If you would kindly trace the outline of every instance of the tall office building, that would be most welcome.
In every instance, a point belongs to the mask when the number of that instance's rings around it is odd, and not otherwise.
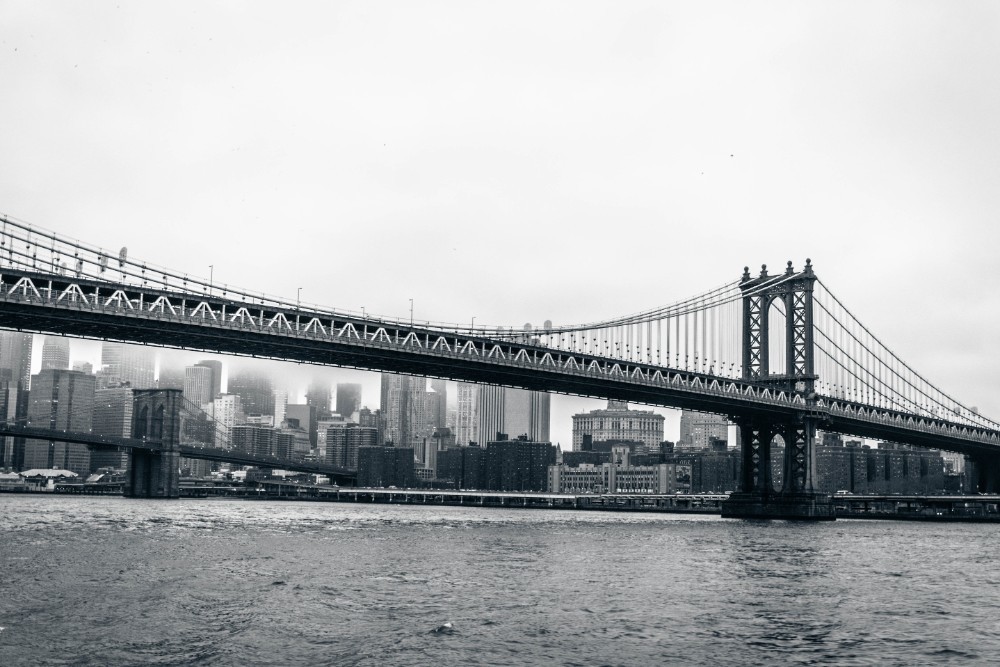
[[[383,443],[391,443],[397,447],[416,448],[425,436],[429,438],[434,429],[428,430],[425,415],[426,378],[382,373],[381,378],[381,436]]]
[[[345,422],[329,426],[326,430],[326,460],[328,464],[357,471],[358,463],[358,453],[360,447],[373,447],[377,445],[378,432],[376,428],[364,427],[352,422]]]
[[[274,423],[277,428],[283,422],[286,414],[286,408],[288,404],[288,391],[284,388],[274,388],[272,392],[273,393],[274,407]]]
[[[428,407],[428,418],[433,420],[434,427],[438,429],[447,427],[447,381],[439,379],[430,379],[430,387],[433,393],[437,398],[434,402],[432,407]]]
[[[96,380],[93,376],[74,371],[59,369],[44,369],[32,377],[27,416],[29,426],[69,431],[86,432],[91,431]],[[70,470],[85,478],[90,472],[90,452],[86,445],[42,440],[27,440],[25,444],[24,467],[28,469],[43,468],[58,468]]]
[[[201,360],[194,365],[197,367],[203,367],[211,370],[211,376],[212,380],[210,388],[210,400],[222,393],[222,362],[215,360]]]
[[[132,437],[133,388],[126,386],[98,389],[94,393],[94,401],[92,425],[92,432],[96,434],[119,437]],[[104,467],[123,469],[127,466],[127,452],[122,449],[96,449],[91,452],[91,472]]]
[[[237,395],[241,398],[243,411],[248,415],[274,415],[274,395],[270,377],[259,371],[248,369],[241,369],[230,374],[227,386],[227,393]]]
[[[104,341],[102,345],[101,364],[103,373],[109,386],[119,383],[129,383],[132,388],[141,389],[155,388],[155,350],[151,347]]]
[[[43,339],[41,369],[44,370],[48,369],[69,370],[70,348],[70,342],[68,338],[53,336],[45,336]]]
[[[478,411],[479,385],[468,383],[457,383],[457,409],[455,430],[456,440],[459,446],[466,446],[471,442],[478,442]]]
[[[318,447],[318,427],[317,410],[315,406],[307,404],[286,404],[285,417],[283,421],[293,428],[297,427],[303,429],[308,435],[311,450]]]
[[[720,415],[683,410],[680,419],[680,436],[678,444],[678,449],[707,449],[711,444],[713,440],[728,440],[728,421],[725,416]]]
[[[478,414],[478,435],[480,439],[489,442],[497,439],[499,434],[504,434],[510,438],[525,436],[532,442],[548,442],[550,430],[550,397],[548,393],[486,385],[480,387]]]
[[[245,418],[240,397],[232,394],[223,394],[216,397],[209,405],[208,416],[215,421],[216,431],[216,447],[227,449],[231,447],[231,431],[234,426],[245,423]]]
[[[585,435],[591,435],[591,441],[641,442],[650,451],[655,451],[663,440],[665,417],[652,411],[630,410],[626,402],[609,400],[606,408],[602,410],[595,410],[585,413],[573,415],[573,434],[572,451],[579,451]]]
[[[338,383],[336,386],[336,412],[346,419],[354,421],[357,421],[357,414],[361,408],[362,386],[360,383]]]
[[[204,410],[204,406],[212,401],[216,395],[213,391],[214,384],[213,371],[210,367],[199,365],[185,367],[184,372],[183,395],[185,399],[193,403]]]
[[[0,331],[0,388],[2,388],[2,399],[0,416],[9,421],[23,423],[27,416],[29,396],[30,374],[33,339],[33,335],[9,331]],[[0,467],[10,467],[16,470],[23,469],[24,449],[24,438],[0,437]]]
[[[312,406],[316,409],[317,419],[321,421],[328,419],[331,413],[331,385],[328,379],[316,379],[309,386],[306,393],[306,404]]]

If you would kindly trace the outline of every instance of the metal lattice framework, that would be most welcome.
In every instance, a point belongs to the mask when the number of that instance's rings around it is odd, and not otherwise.
[[[586,324],[535,329],[497,326],[474,327],[380,317],[300,303],[226,285],[138,261],[7,218],[0,218],[0,326],[33,331],[456,379],[721,413],[737,420],[764,419],[787,424],[806,418],[822,423],[822,428],[860,436],[975,453],[1000,451],[1000,425],[963,406],[914,372],[855,319],[813,274],[811,265],[770,277],[765,271],[667,306]],[[772,317],[784,323],[785,336],[768,335]],[[771,359],[781,359],[780,368],[770,368]],[[799,436],[785,434],[794,445]]]

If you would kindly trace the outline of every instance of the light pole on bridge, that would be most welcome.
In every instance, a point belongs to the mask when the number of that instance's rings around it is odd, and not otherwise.
[[[410,306],[410,322],[411,328],[413,325],[413,298],[409,298]]]
[[[213,289],[212,288],[213,281],[214,275],[214,265],[209,265],[210,271],[209,290]]]

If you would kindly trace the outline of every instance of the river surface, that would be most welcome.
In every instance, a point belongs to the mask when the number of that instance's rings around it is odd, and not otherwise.
[[[848,664],[852,665],[996,664],[1000,653],[1000,532],[995,525],[842,520],[832,523],[751,522],[700,516],[229,500],[148,501],[107,498],[0,494],[0,665],[668,665]]]

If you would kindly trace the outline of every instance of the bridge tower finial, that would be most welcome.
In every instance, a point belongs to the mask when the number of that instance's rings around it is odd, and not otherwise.
[[[804,272],[808,275],[813,275],[813,269],[811,263],[811,259],[807,258],[806,261]]]
[[[745,266],[741,281],[741,282],[745,282],[751,279],[748,266]]]
[[[767,265],[762,263],[761,267],[760,278],[764,278],[768,276],[767,269]]]
[[[787,275],[792,275],[794,272],[793,264],[791,260],[787,261],[787,265],[785,273]]]

